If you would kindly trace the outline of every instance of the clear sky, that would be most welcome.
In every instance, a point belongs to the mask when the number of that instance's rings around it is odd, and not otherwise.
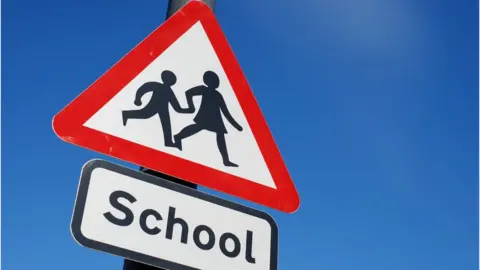
[[[218,0],[216,14],[245,72],[300,193],[301,207],[292,215],[245,203],[272,214],[280,229],[279,269],[378,270],[444,269],[473,270],[478,268],[478,0],[304,0],[300,1],[250,0],[238,1]],[[121,269],[123,259],[81,247],[72,238],[69,227],[81,166],[90,158],[107,158],[91,151],[65,143],[56,137],[51,126],[52,117],[163,21],[167,1],[84,0],[80,1],[39,0],[2,0],[2,267],[7,270],[48,269]]]

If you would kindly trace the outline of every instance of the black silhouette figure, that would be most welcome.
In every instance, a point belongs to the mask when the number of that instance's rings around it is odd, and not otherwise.
[[[206,71],[203,76],[203,80],[206,86],[202,85],[191,88],[186,92],[186,96],[188,104],[188,113],[193,113],[195,110],[193,102],[193,97],[198,95],[202,97],[200,107],[194,119],[195,124],[186,127],[174,136],[175,145],[180,150],[182,150],[182,140],[195,134],[203,130],[211,131],[216,133],[216,138],[219,151],[222,156],[224,165],[232,167],[238,167],[238,165],[230,161],[228,155],[225,138],[225,134],[228,133],[222,119],[222,112],[225,117],[238,131],[242,131],[243,129],[234,119],[231,115],[221,94],[216,90],[219,86],[220,83],[218,75],[212,71]]]
[[[147,119],[157,114],[159,115],[162,126],[165,146],[170,147],[176,147],[172,139],[171,124],[169,112],[169,105],[170,103],[175,111],[181,113],[187,113],[192,110],[181,108],[179,103],[171,87],[176,83],[177,79],[175,74],[172,71],[166,70],[162,72],[161,77],[163,84],[158,82],[148,82],[144,84],[137,90],[134,104],[138,106],[142,105],[141,99],[143,95],[149,92],[153,92],[149,103],[143,108],[139,110],[128,110],[122,112],[124,127],[129,119]]]

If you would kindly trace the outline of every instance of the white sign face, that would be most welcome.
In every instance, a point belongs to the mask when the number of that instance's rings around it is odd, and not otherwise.
[[[240,104],[215,51],[201,23],[197,23],[160,55],[85,123],[84,126],[157,150],[275,189],[275,184]],[[187,108],[193,108],[189,113]],[[209,84],[213,89],[208,90]],[[241,129],[237,129],[237,122]]]
[[[278,231],[274,220],[265,213],[243,206],[149,175],[101,160],[88,161],[83,168],[74,211],[71,228],[73,236],[81,245],[143,263],[172,270],[181,269],[228,270],[277,270]]]

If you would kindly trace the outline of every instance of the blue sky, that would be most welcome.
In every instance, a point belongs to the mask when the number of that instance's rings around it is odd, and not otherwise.
[[[415,0],[308,0],[296,1],[254,0],[236,1],[218,0],[216,14],[241,64],[272,131],[300,194],[302,207],[295,214],[290,215],[233,199],[268,212],[276,219],[280,229],[279,269],[379,270],[414,269],[478,269],[478,2],[473,0],[439,1]],[[69,226],[81,166],[88,160],[105,156],[59,141],[51,127],[52,117],[163,21],[167,1],[84,0],[80,1],[2,0],[2,265],[4,269],[121,269],[122,258],[89,250],[78,245],[70,235]]]

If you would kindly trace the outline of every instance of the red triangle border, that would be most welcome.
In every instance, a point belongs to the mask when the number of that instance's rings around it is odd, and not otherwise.
[[[288,213],[293,213],[299,208],[300,200],[288,171],[262,113],[237,60],[215,16],[208,6],[199,1],[191,1],[162,24],[62,110],[53,118],[53,128],[58,137],[67,142],[86,148],[148,168],[200,185]],[[154,60],[198,21],[200,21],[218,57],[233,88],[277,188],[275,189],[192,162],[109,135],[83,126],[85,122],[99,110]]]

